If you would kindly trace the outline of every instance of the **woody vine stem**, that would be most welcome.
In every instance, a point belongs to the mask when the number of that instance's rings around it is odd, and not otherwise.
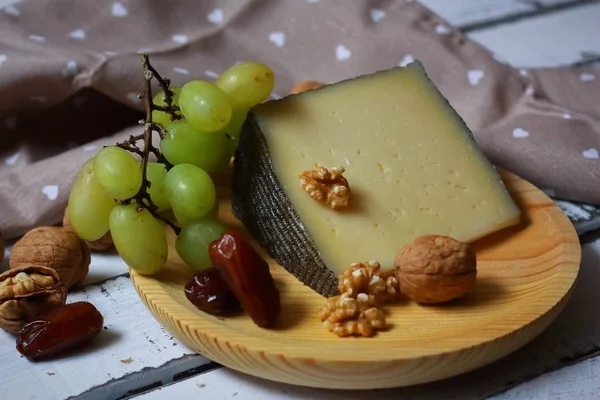
[[[170,88],[170,80],[161,76],[151,64],[147,54],[141,53],[142,67],[143,65],[144,88],[138,97],[144,101],[145,119],[138,122],[144,126],[144,133],[136,136],[131,136],[126,140],[116,145],[116,146],[141,156],[142,178],[142,183],[138,192],[132,197],[122,202],[124,204],[128,204],[134,201],[141,207],[146,209],[156,218],[168,224],[178,235],[181,229],[170,221],[159,216],[157,212],[158,208],[153,202],[148,192],[151,184],[147,177],[147,168],[151,152],[157,158],[157,162],[162,163],[169,170],[172,166],[152,143],[152,136],[154,132],[157,132],[160,138],[164,138],[166,133],[164,129],[160,124],[153,122],[152,117],[152,112],[156,110],[166,112],[170,115],[171,121],[181,119],[181,116],[175,112],[179,111],[179,107],[173,105],[173,92]],[[165,100],[166,106],[158,106],[153,104],[152,91],[152,78],[156,79],[160,87],[165,92]],[[137,144],[141,140],[144,146],[140,149]]]

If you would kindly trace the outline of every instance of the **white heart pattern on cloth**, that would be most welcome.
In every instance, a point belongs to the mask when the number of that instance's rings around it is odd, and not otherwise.
[[[172,36],[172,41],[179,44],[184,44],[188,43],[189,40],[187,36],[186,35],[178,34]]]
[[[595,80],[596,78],[594,74],[590,73],[583,73],[581,74],[580,75],[580,80],[584,82],[590,82]]]
[[[470,84],[474,86],[477,85],[484,76],[484,72],[481,70],[470,70],[468,73],[468,80]]]
[[[435,28],[436,33],[443,35],[450,33],[451,31],[448,27],[444,25],[438,24]]]
[[[336,58],[338,61],[342,61],[347,60],[351,57],[352,53],[346,46],[342,45],[338,45],[336,48]]]
[[[65,77],[71,77],[77,75],[78,67],[77,68],[77,63],[72,60],[67,62],[66,66],[61,70],[62,75]]]
[[[47,185],[42,188],[42,193],[46,195],[46,197],[50,200],[54,200],[58,199],[59,189],[57,185]]]
[[[222,9],[218,8],[210,12],[207,17],[208,21],[214,24],[221,24],[224,20],[224,13]]]
[[[116,17],[124,17],[128,15],[128,11],[122,3],[118,2],[114,2],[111,9],[112,15]]]
[[[68,36],[74,39],[82,40],[85,39],[86,35],[84,30],[80,29],[76,29],[78,30],[71,31]]]
[[[515,128],[513,131],[513,137],[518,138],[525,138],[529,136],[529,132],[521,128]]]
[[[18,161],[20,157],[20,153],[18,152],[16,152],[16,153],[6,157],[5,160],[5,164],[10,165],[15,165]]]
[[[10,5],[4,8],[3,7],[3,12],[8,15],[13,16],[20,16],[21,14],[20,10],[14,6]]]
[[[599,153],[597,149],[593,148],[590,148],[582,152],[582,154],[585,158],[590,159],[599,159]]]
[[[408,54],[404,56],[404,57],[398,65],[401,67],[404,67],[411,63],[415,61],[414,57],[412,55]]]
[[[286,38],[285,33],[281,32],[277,31],[279,32],[271,32],[269,35],[269,41],[279,48],[283,47],[285,44]]]
[[[45,42],[45,37],[40,35],[39,35],[32,34],[28,36],[29,40],[37,42]]]
[[[371,9],[370,12],[370,17],[373,23],[374,22],[378,22],[383,19],[386,15],[385,11],[380,9]]]
[[[173,67],[173,70],[174,72],[186,75],[189,74],[189,70],[184,68],[178,67]]]
[[[131,101],[135,103],[139,103],[142,101],[139,97],[139,93],[135,92],[130,92],[127,94],[127,98]]]

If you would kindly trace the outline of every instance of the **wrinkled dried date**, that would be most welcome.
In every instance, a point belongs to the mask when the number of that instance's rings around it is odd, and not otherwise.
[[[185,292],[187,299],[199,309],[204,312],[214,315],[225,315],[233,313],[239,310],[240,306],[239,302],[227,285],[221,276],[220,272],[214,268],[210,268],[199,273],[189,282],[185,285]]]
[[[213,264],[241,304],[243,308],[250,316],[256,325],[264,328],[271,327],[276,321],[280,313],[280,296],[270,272],[268,263],[257,254],[250,244],[246,242],[240,234],[234,231],[225,231],[220,238],[212,242],[209,246],[209,253]]]
[[[98,335],[103,326],[103,317],[91,303],[85,302],[76,302],[57,307],[24,326],[17,341],[17,350],[24,356],[31,360],[47,359],[73,349],[81,347]]]

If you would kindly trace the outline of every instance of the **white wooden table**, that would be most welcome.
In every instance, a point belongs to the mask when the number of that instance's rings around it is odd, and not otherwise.
[[[86,288],[70,296],[70,301],[89,300],[105,315],[105,328],[94,347],[73,357],[59,361],[31,364],[14,351],[14,337],[0,331],[0,398],[8,400],[35,399],[110,399],[131,398],[145,400],[180,398],[265,400],[276,399],[358,399],[367,396],[372,399],[468,399],[489,398],[497,400],[520,399],[600,399],[600,240],[584,245],[581,278],[570,303],[553,325],[530,345],[503,360],[477,371],[441,382],[410,388],[370,392],[336,392],[293,387],[252,378],[221,367],[192,352],[170,336],[152,317],[135,294],[124,263],[116,255],[94,255]],[[420,0],[426,5],[490,49],[500,58],[520,68],[543,67],[600,62],[600,0]],[[0,6],[14,2],[0,1]]]

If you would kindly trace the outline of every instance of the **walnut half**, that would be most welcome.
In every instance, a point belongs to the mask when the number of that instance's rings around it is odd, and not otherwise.
[[[0,328],[12,333],[18,333],[25,324],[31,321],[44,312],[56,306],[65,304],[66,300],[67,290],[60,277],[54,269],[40,266],[27,266],[12,269],[0,274]]]
[[[300,183],[302,187],[313,199],[326,205],[333,210],[348,207],[351,199],[351,190],[348,182],[343,175],[346,170],[342,167],[334,167],[329,169],[323,166],[318,166],[316,170],[303,171],[300,175]]]
[[[328,299],[320,314],[324,326],[330,331],[341,337],[353,335],[365,336],[366,337],[371,336],[376,329],[386,329],[386,322],[384,313],[377,307],[377,303],[374,296],[364,293],[360,293],[353,297],[348,293],[345,293]]]

